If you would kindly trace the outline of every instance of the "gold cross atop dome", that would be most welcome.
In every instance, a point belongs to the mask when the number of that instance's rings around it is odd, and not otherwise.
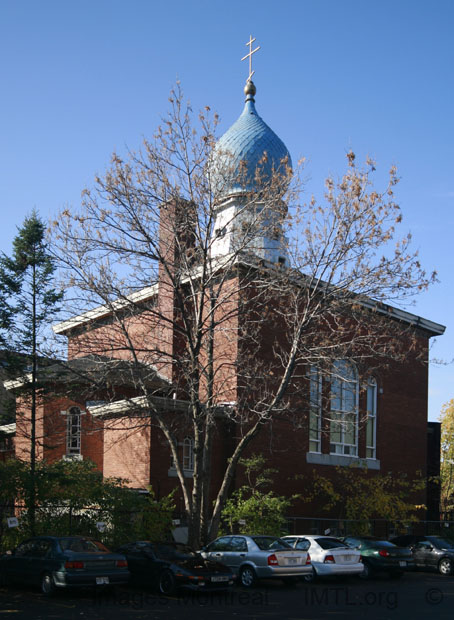
[[[241,60],[242,61],[248,58],[249,58],[249,75],[247,79],[247,82],[251,81],[252,77],[255,72],[256,71],[252,71],[252,55],[260,49],[260,46],[257,46],[253,51],[252,46],[253,42],[257,39],[253,38],[252,39],[252,35],[250,35],[250,39],[246,44],[246,46],[249,46],[249,53],[244,56]]]

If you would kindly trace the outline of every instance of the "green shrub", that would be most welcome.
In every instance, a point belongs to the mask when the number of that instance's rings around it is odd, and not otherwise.
[[[244,467],[248,483],[235,491],[227,501],[222,514],[222,532],[228,532],[282,536],[287,532],[287,522],[286,515],[292,503],[298,496],[294,495],[290,497],[278,496],[271,490],[264,490],[272,484],[272,476],[276,471],[272,469],[263,469],[265,461],[264,457],[260,455],[254,455],[250,458],[241,460],[239,465]]]

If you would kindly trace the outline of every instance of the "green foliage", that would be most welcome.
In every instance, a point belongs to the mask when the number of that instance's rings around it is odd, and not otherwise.
[[[448,514],[454,513],[454,399],[452,399],[443,406],[439,419],[441,423],[441,457],[440,470],[441,492],[441,509],[443,513]]]
[[[295,495],[290,498],[275,495],[273,491],[264,491],[272,483],[272,475],[277,470],[269,469],[263,469],[265,462],[264,456],[254,455],[248,459],[241,459],[239,463],[245,470],[248,483],[235,491],[227,501],[222,513],[223,529],[230,532],[254,534],[266,534],[278,536],[286,533],[287,520],[285,515],[293,500],[299,496]]]
[[[0,289],[6,294],[4,303],[7,310],[7,320],[0,323],[0,331],[4,339],[6,333],[8,344],[5,354],[5,372],[14,377],[18,375],[24,378],[21,394],[30,404],[31,417],[30,428],[30,476],[26,498],[29,509],[29,519],[32,532],[35,532],[35,510],[37,489],[36,470],[36,418],[37,402],[39,394],[38,371],[39,362],[51,353],[46,343],[50,323],[60,311],[59,305],[64,293],[53,288],[54,273],[56,268],[45,239],[45,226],[34,210],[31,216],[26,218],[13,242],[13,252],[10,258],[3,254],[0,260]]]
[[[365,468],[351,467],[336,467],[336,475],[334,479],[324,477],[314,471],[312,478],[312,491],[306,495],[309,501],[322,498],[325,502],[324,509],[328,511],[337,511],[338,518],[352,520],[357,522],[352,533],[361,534],[369,534],[370,520],[375,519],[385,519],[398,525],[419,520],[418,512],[426,507],[416,502],[418,496],[425,487],[425,479],[417,472],[415,479],[408,479],[405,474],[389,472],[385,474],[378,474]]]
[[[129,540],[141,539],[162,540],[168,537],[172,526],[172,515],[174,508],[173,493],[157,501],[151,487],[148,494],[140,494],[125,486],[125,481],[117,478],[103,479],[93,463],[86,461],[59,461],[52,464],[38,461],[35,475],[37,508],[35,512],[34,534],[51,534],[56,535],[79,534],[94,536],[109,546],[115,546]],[[4,549],[10,548],[31,534],[29,512],[23,502],[27,496],[30,474],[28,463],[12,459],[0,464],[0,526],[1,540],[0,547]],[[16,528],[7,528],[6,518],[14,515],[14,503],[22,507],[16,510],[20,525]],[[96,525],[100,522],[105,524],[105,530],[101,533]]]

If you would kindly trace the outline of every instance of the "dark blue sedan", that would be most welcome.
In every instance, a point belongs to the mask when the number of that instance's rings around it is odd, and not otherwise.
[[[59,588],[75,588],[95,586],[104,586],[124,584],[129,581],[129,573],[127,561],[124,555],[110,552],[103,544],[90,538],[78,536],[40,536],[23,541],[15,550],[0,557],[0,582],[6,584],[10,582],[37,585],[41,588],[42,594],[49,595]]]

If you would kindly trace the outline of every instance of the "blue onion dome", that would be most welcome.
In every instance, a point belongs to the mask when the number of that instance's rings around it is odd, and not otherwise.
[[[289,175],[288,171],[292,164],[289,152],[282,141],[262,119],[258,114],[254,106],[255,85],[249,79],[244,89],[246,97],[244,110],[237,120],[220,139],[215,146],[210,168],[214,188],[221,198],[257,189],[257,183],[262,184],[271,181],[274,172],[281,172],[285,187],[282,189],[287,189]]]

